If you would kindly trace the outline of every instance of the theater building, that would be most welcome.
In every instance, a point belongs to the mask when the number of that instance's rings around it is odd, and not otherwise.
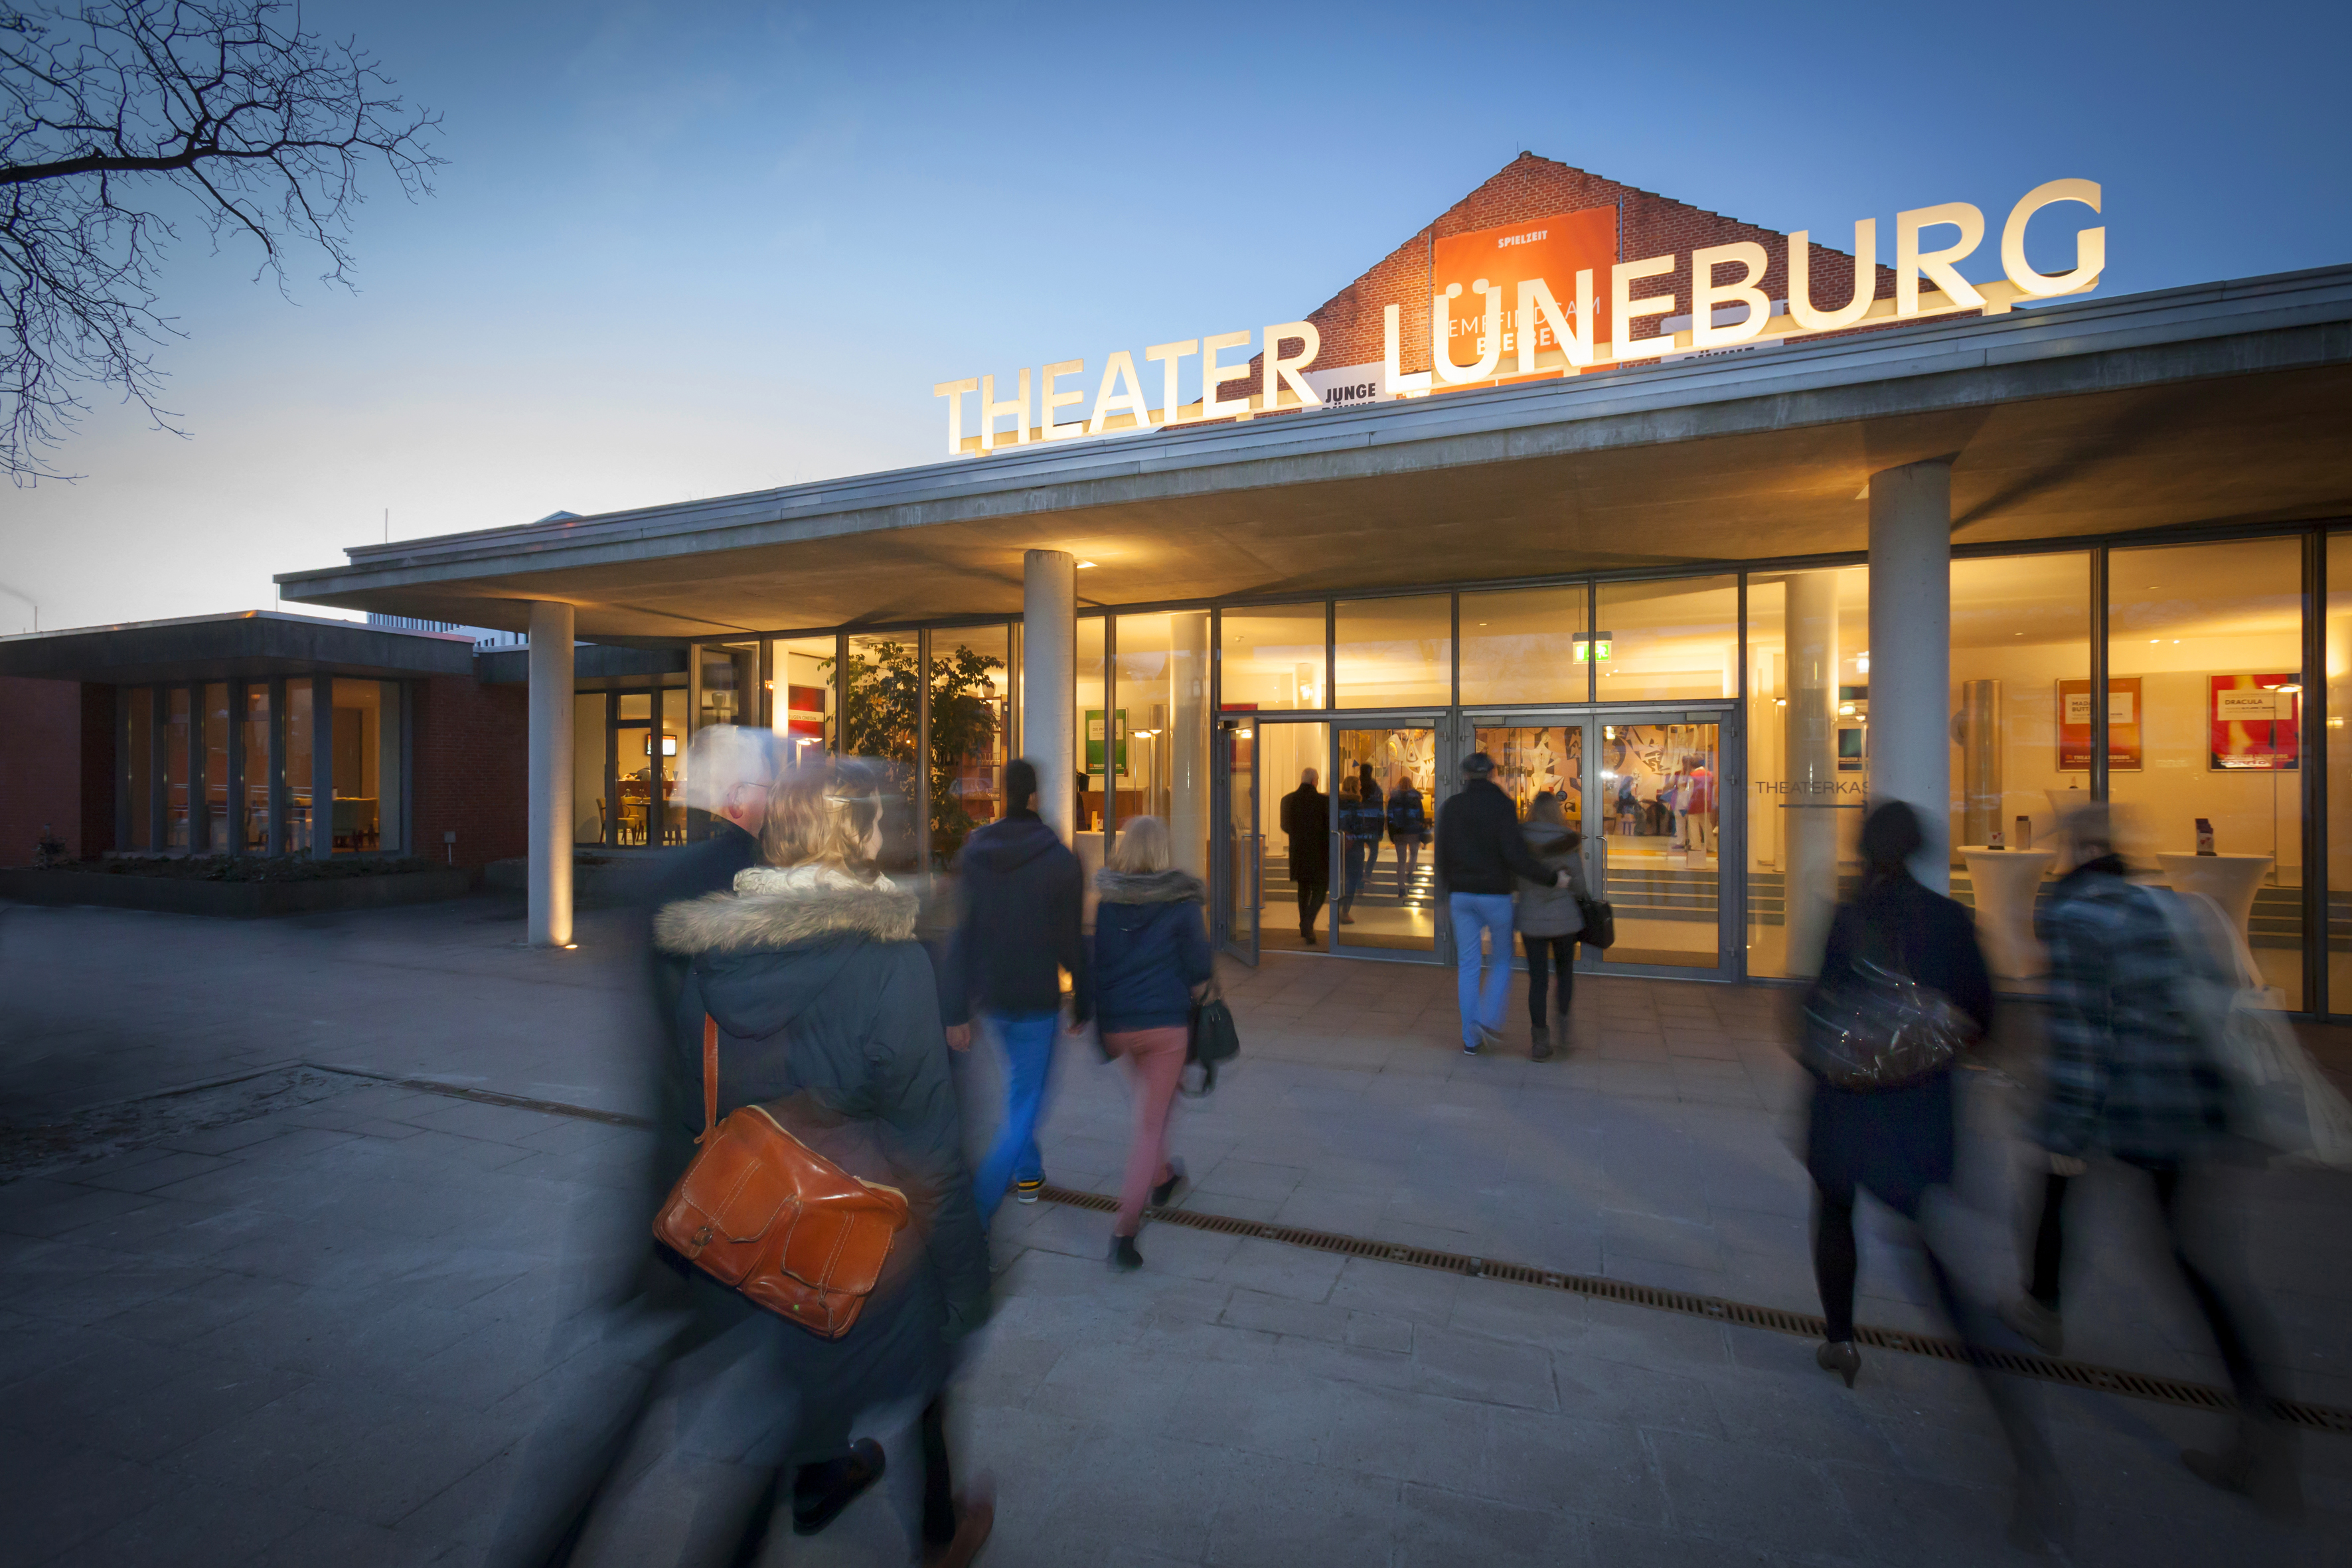
[[[1213,321],[1183,343],[1070,346],[1071,357],[909,387],[908,409],[946,438],[931,465],[719,499],[351,549],[345,564],[280,576],[285,599],[529,634],[529,809],[533,936],[567,941],[573,845],[657,843],[692,831],[674,804],[676,743],[708,724],[741,724],[903,764],[926,854],[938,862],[997,811],[1007,756],[1041,760],[1047,815],[1091,858],[1127,816],[1160,814],[1211,888],[1217,939],[1242,957],[1301,945],[1279,807],[1305,769],[1443,801],[1465,752],[1489,752],[1516,796],[1558,791],[1618,916],[1619,944],[1585,963],[1612,973],[1729,980],[1801,973],[1839,888],[1867,798],[1910,798],[1940,827],[1920,873],[1973,904],[2004,982],[2030,989],[2043,963],[2031,924],[2068,802],[2106,798],[2129,812],[2129,851],[2151,873],[2221,899],[2285,1007],[2352,1013],[2352,951],[2335,912],[2352,889],[2352,765],[2340,751],[2352,688],[2351,268],[2106,297],[2097,185],[2056,179],[2003,212],[1930,205],[1822,238],[1773,233],[1529,154],[1515,161],[1315,310],[1266,326]],[[1322,919],[1311,944],[1332,955],[1435,963],[1449,942],[1427,860],[1381,841],[1346,923]],[[638,650],[666,668],[584,682],[574,644]],[[1325,810],[1337,895],[1349,872],[1336,794]]]

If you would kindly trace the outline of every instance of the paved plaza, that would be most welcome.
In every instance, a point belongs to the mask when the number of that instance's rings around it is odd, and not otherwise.
[[[515,906],[480,899],[424,909],[257,923],[0,905],[0,1564],[468,1563],[481,1561],[543,1420],[612,1380],[626,1347],[566,1328],[600,1258],[644,1220],[618,1212],[645,1136],[592,1115],[640,1111],[645,1019],[623,915],[588,913],[576,952],[524,951]],[[995,1479],[998,1568],[2006,1563],[2007,1461],[1989,1411],[1965,1370],[1930,1358],[1870,1351],[1853,1391],[1814,1367],[1807,1340],[1675,1312],[1171,1225],[1146,1226],[1140,1274],[1110,1273],[1103,1215],[1052,1202],[1006,1209],[994,1237],[999,1309],[962,1373],[952,1423],[960,1466]],[[1566,1060],[1529,1063],[1515,990],[1512,1056],[1465,1058],[1455,1043],[1451,974],[1430,966],[1285,956],[1226,972],[1245,1054],[1211,1099],[1181,1104],[1174,1139],[1194,1178],[1186,1208],[1795,1310],[1818,1310],[1806,1250],[1807,1184],[1790,1146],[1801,1079],[1780,1046],[1788,991],[1586,977]],[[2188,1476],[2177,1447],[2220,1438],[2220,1417],[2164,1404],[2028,1383],[2079,1508],[2072,1561],[2115,1564],[2341,1563],[2352,1539],[2352,1436],[2303,1435],[2304,1521],[2282,1525]],[[2278,1330],[2268,1353],[2296,1398],[2352,1408],[2352,1177],[2240,1172],[2219,1198],[2224,1230]],[[2149,1216],[2120,1173],[2095,1169],[2074,1227],[2068,1356],[2210,1384],[2223,1379],[2198,1321],[2155,1264]],[[1969,1152],[1956,1201],[1937,1216],[1979,1294],[2013,1286],[2018,1118],[2035,1024],[2016,1011],[1963,1086]],[[1058,1187],[1115,1190],[1129,1117],[1124,1080],[1083,1041],[1066,1041],[1044,1150]],[[903,1563],[907,1461],[821,1539],[778,1541],[769,1563]],[[1865,1208],[1861,1319],[1940,1332],[1908,1238]],[[983,1047],[963,1068],[974,1138],[986,1135],[994,1068]],[[904,1411],[879,1413],[877,1435],[908,1461]]]

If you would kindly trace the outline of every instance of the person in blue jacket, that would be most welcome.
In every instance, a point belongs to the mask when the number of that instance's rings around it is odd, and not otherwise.
[[[1144,816],[1123,823],[1107,865],[1095,877],[1098,899],[1093,952],[1097,1016],[1105,1056],[1125,1058],[1135,1085],[1134,1131],[1110,1250],[1111,1264],[1125,1270],[1142,1266],[1135,1242],[1144,1207],[1165,1205],[1183,1178],[1183,1167],[1167,1156],[1167,1128],[1178,1082],[1186,1059],[1192,1003],[1214,975],[1203,914],[1205,893],[1200,879],[1171,866],[1170,834],[1160,819]]]

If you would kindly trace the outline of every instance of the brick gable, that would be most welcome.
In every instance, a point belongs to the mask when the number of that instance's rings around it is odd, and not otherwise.
[[[1402,370],[1429,370],[1429,306],[1434,244],[1441,237],[1612,205],[1620,211],[1621,261],[1689,251],[1748,239],[1763,245],[1769,261],[1760,285],[1769,300],[1787,298],[1786,236],[1525,152],[1307,317],[1322,336],[1315,368],[1326,369],[1376,363],[1383,357],[1383,310],[1390,303],[1400,305]],[[1832,308],[1851,297],[1854,262],[1850,255],[1819,244],[1810,246],[1812,298]],[[1678,315],[1691,310],[1687,264],[1675,274],[1643,280],[1641,294],[1674,292]],[[1893,297],[1895,271],[1881,265],[1874,296]],[[1596,275],[1595,293],[1606,296],[1608,279]],[[1249,387],[1256,387],[1261,363],[1255,359]],[[1554,279],[1556,294],[1573,281]]]

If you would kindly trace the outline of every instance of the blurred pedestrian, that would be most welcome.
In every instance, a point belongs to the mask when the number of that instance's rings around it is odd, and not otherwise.
[[[1339,924],[1353,924],[1352,910],[1366,883],[1372,857],[1376,857],[1383,826],[1382,805],[1376,784],[1370,785],[1372,793],[1369,799],[1363,793],[1369,782],[1356,775],[1342,779],[1338,813],[1345,856],[1345,879],[1337,919]]]
[[[1360,763],[1358,766],[1359,795],[1366,810],[1365,821],[1370,835],[1366,848],[1366,879],[1369,884],[1377,868],[1381,843],[1385,834],[1385,795],[1375,777],[1373,766],[1369,763]]]
[[[1300,787],[1281,799],[1278,824],[1286,837],[1289,877],[1297,888],[1300,937],[1308,948],[1316,946],[1315,921],[1328,897],[1329,876],[1329,798],[1319,790],[1318,771],[1310,767],[1302,770]]]
[[[1160,818],[1142,816],[1122,824],[1108,865],[1095,877],[1098,897],[1093,948],[1097,1023],[1105,1054],[1127,1060],[1134,1094],[1133,1132],[1109,1257],[1115,1267],[1129,1270],[1142,1266],[1135,1243],[1145,1205],[1165,1206],[1184,1177],[1183,1166],[1167,1153],[1167,1128],[1188,1046],[1190,1011],[1194,998],[1214,977],[1204,920],[1205,889],[1197,878],[1172,867],[1169,831]]]
[[[1385,805],[1387,823],[1397,862],[1396,873],[1401,900],[1410,897],[1420,858],[1430,838],[1430,821],[1425,801],[1412,774],[1406,773],[1387,797]]]
[[[1534,797],[1524,830],[1529,850],[1545,868],[1568,874],[1566,885],[1521,878],[1517,880],[1514,918],[1528,968],[1528,995],[1533,1060],[1543,1061],[1568,1048],[1577,937],[1584,926],[1580,901],[1589,895],[1580,854],[1581,834],[1568,824],[1559,795],[1546,789]],[[1550,975],[1557,975],[1556,999],[1550,999]]]
[[[1955,1170],[1956,1121],[1950,1054],[1927,1069],[1874,1087],[1840,1083],[1809,1050],[1802,1058],[1814,1076],[1806,1138],[1806,1164],[1816,1189],[1813,1254],[1826,1330],[1816,1361],[1853,1386],[1862,1363],[1853,1342],[1853,1305],[1858,1267],[1853,1215],[1858,1194],[1867,1192],[1912,1225],[1919,1237],[1928,1275],[1945,1314],[1970,1347],[1981,1342],[1922,1214],[1930,1194],[1951,1184]],[[1807,1016],[1864,1020],[1861,1049],[1890,1046],[1897,1027],[1915,1040],[1935,1031],[1974,1038],[1990,1026],[1993,1001],[1990,979],[1967,909],[1921,885],[1906,864],[1926,842],[1916,811],[1898,799],[1872,809],[1860,834],[1865,869],[1858,894],[1835,910],[1817,980],[1807,1000]],[[2011,1389],[1979,1363],[1979,1379],[2003,1425],[2020,1476],[2011,1541],[2028,1546],[2063,1535],[2064,1498],[2049,1451]],[[1887,980],[1908,981],[1926,992],[1889,1007]],[[1849,997],[1868,996],[1876,1012],[1856,1012]],[[1930,1018],[1908,1010],[1947,1008]]]
[[[611,1507],[626,1453],[648,1446],[641,1428],[658,1400],[676,1398],[678,1384],[698,1382],[692,1369],[735,1360],[728,1332],[743,1320],[741,1299],[703,1284],[647,1235],[650,1219],[692,1154],[700,1110],[698,1081],[689,1093],[678,1081],[670,1037],[692,968],[689,955],[662,952],[652,941],[653,919],[667,904],[731,890],[737,874],[762,861],[760,837],[776,770],[778,737],[763,728],[714,724],[697,732],[688,745],[681,787],[682,803],[708,815],[706,837],[647,858],[629,888],[635,914],[627,956],[646,975],[645,1047],[630,1062],[640,1070],[625,1102],[652,1119],[656,1136],[613,1173],[622,1182],[593,1188],[566,1231],[558,1274],[585,1298],[550,1350],[551,1367],[589,1346],[609,1367],[604,1376],[576,1386],[542,1421],[517,1461],[522,1476],[488,1554],[494,1568],[540,1568],[568,1561],[593,1510]]]
[[[1570,874],[1546,866],[1530,851],[1511,798],[1492,782],[1493,758],[1478,751],[1463,760],[1464,789],[1441,805],[1436,828],[1435,872],[1445,896],[1456,949],[1458,1002],[1465,1054],[1477,1055],[1483,1046],[1502,1044],[1500,1028],[1511,969],[1514,877],[1566,889]],[[1492,941],[1492,967],[1486,967],[1482,938]]]
[[[716,1026],[719,1115],[755,1103],[805,1144],[856,1177],[904,1193],[911,1214],[854,1327],[839,1339],[824,1338],[738,1294],[666,1250],[657,1254],[681,1280],[698,1321],[584,1505],[551,1548],[513,1561],[576,1564],[660,1561],[718,1567],[756,1561],[788,1485],[794,1532],[815,1534],[882,1475],[887,1457],[872,1438],[851,1441],[852,1421],[883,1404],[917,1405],[924,1482],[919,1533],[926,1565],[962,1568],[990,1533],[992,1508],[954,1496],[941,1402],[955,1345],[987,1317],[990,1286],[986,1248],[961,1152],[961,1123],[926,950],[912,939],[918,900],[875,871],[884,806],[874,773],[856,763],[829,762],[791,771],[775,780],[762,826],[763,861],[737,874],[732,889],[667,904],[655,918],[655,942],[689,965],[666,1061],[671,1111],[657,1133],[673,1181],[686,1168],[704,1123],[702,1072],[706,1017]]]
[[[1006,766],[1006,815],[973,832],[959,856],[961,917],[944,967],[941,995],[949,1043],[957,1049],[969,1048],[974,1011],[987,1022],[1003,1058],[1006,1106],[996,1139],[975,1176],[975,1196],[983,1223],[991,1222],[1009,1186],[1024,1204],[1035,1203],[1045,1179],[1035,1131],[1045,1112],[1063,1005],[1062,975],[1068,973],[1074,988],[1070,1031],[1080,1032],[1091,1016],[1091,988],[1081,926],[1084,880],[1079,860],[1034,809],[1038,776],[1034,763],[1021,758]]]
[[[2044,1099],[2032,1131],[2043,1167],[2027,1293],[2003,1306],[2003,1320],[2049,1354],[2062,1352],[2063,1210],[2071,1182],[2093,1157],[2108,1156],[2144,1174],[2168,1237],[2172,1266],[2203,1318],[2234,1387],[2239,1413],[2232,1439],[2218,1452],[2183,1451],[2184,1465],[2210,1483],[2290,1510],[2300,1502],[2292,1434],[2277,1418],[2258,1352],[2271,1331],[2248,1301],[2231,1301],[2191,1238],[2201,1166],[2225,1149],[2232,1128],[2231,1091],[2211,1039],[2182,988],[2201,983],[2227,991],[2236,984],[2236,953],[2186,950],[2163,902],[2176,895],[2128,882],[2105,806],[2076,810],[2063,824],[2074,865],[2053,888],[2044,928],[2052,963]]]

